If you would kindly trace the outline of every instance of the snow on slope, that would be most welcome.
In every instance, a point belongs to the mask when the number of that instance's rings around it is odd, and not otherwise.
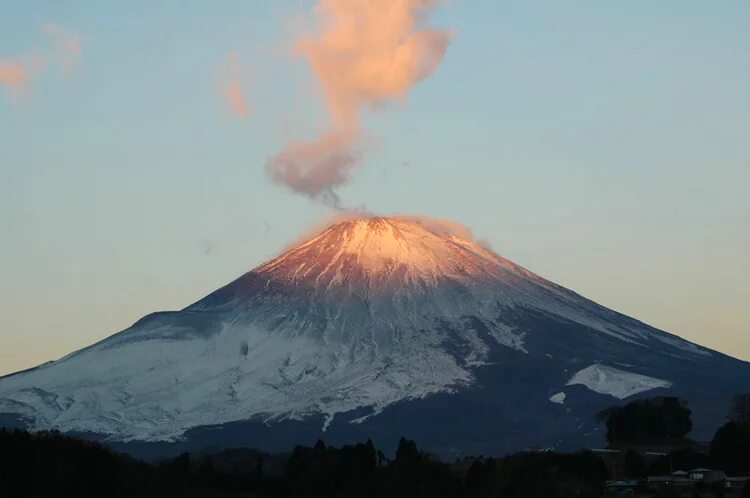
[[[550,396],[549,401],[556,404],[564,404],[565,400],[567,396],[565,392],[559,392]]]
[[[96,347],[74,357],[24,375],[7,378],[0,383],[0,411],[16,412],[36,419],[36,427],[56,427],[66,431],[81,430],[121,435],[122,439],[159,440],[175,439],[190,427],[240,420],[258,416],[269,422],[285,419],[298,419],[313,413],[333,414],[368,405],[376,411],[395,401],[426,396],[434,392],[449,391],[470,380],[468,372],[458,366],[453,358],[425,340],[413,337],[385,356],[359,356],[344,348],[332,348],[303,337],[289,338],[255,329],[228,330],[207,340],[156,340],[131,342],[115,348]]]
[[[155,313],[97,344],[29,372],[0,378],[0,412],[21,414],[35,427],[109,434],[118,439],[164,440],[177,438],[191,427],[257,418],[272,422],[323,413],[326,427],[337,413],[369,407],[370,417],[395,402],[464,389],[475,384],[474,369],[486,363],[490,352],[502,347],[527,353],[524,333],[505,317],[509,311],[530,310],[587,326],[586,330],[646,348],[665,347],[674,355],[711,354],[697,346],[619,315],[525,270],[472,240],[465,231],[424,219],[375,217],[335,224],[317,236],[262,265],[182,311]],[[638,392],[664,382],[597,364],[576,374],[571,381],[620,397]]]
[[[667,388],[671,386],[671,382],[631,372],[600,364],[594,364],[575,373],[566,385],[582,385],[597,393],[614,396],[620,400],[639,393],[658,388]]]

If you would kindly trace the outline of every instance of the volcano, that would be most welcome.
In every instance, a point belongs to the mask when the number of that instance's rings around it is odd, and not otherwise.
[[[389,444],[404,434],[442,455],[503,453],[528,447],[574,448],[603,443],[603,433],[594,416],[599,410],[639,397],[671,395],[686,399],[694,413],[693,438],[708,438],[725,417],[730,396],[750,390],[750,365],[685,340],[608,309],[502,258],[457,225],[417,217],[367,217],[337,223],[180,311],[151,313],[129,328],[91,346],[35,368],[0,378],[0,419],[35,429],[50,428],[102,438],[123,448],[153,445],[174,448],[245,445],[276,452],[320,438],[334,444],[370,438]]]

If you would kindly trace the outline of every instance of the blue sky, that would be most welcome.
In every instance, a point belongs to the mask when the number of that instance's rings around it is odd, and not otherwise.
[[[750,4],[744,1],[516,2],[454,0],[436,10],[432,24],[456,30],[439,70],[413,88],[406,100],[364,117],[372,145],[341,195],[343,203],[381,213],[416,213],[453,219],[469,226],[499,253],[541,275],[612,308],[689,339],[750,360],[750,150],[747,137],[750,133]],[[27,2],[0,0],[0,60],[50,50],[40,28],[47,22],[81,35],[81,62],[71,71],[46,66],[21,99],[0,87],[0,291],[0,374],[59,357],[122,329],[152,310],[181,308],[267,259],[329,210],[269,182],[263,165],[292,136],[306,137],[316,129],[323,111],[315,81],[304,63],[290,56],[286,48],[315,2],[307,1],[197,2]],[[254,111],[246,120],[230,114],[220,94],[220,67],[233,50],[246,73],[242,88]]]

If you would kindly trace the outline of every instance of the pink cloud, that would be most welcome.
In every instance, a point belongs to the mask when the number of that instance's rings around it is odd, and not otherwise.
[[[361,112],[365,109],[378,110],[391,101],[403,100],[411,87],[434,72],[442,60],[451,37],[450,31],[427,27],[428,15],[437,5],[437,0],[319,0],[316,11],[320,32],[314,35],[305,35],[296,41],[295,52],[306,60],[321,87],[329,119],[324,131],[315,139],[308,141],[290,141],[278,155],[267,160],[267,170],[273,180],[309,197],[337,200],[335,189],[347,183],[351,170],[359,164],[362,137]]]
[[[29,73],[24,64],[17,60],[0,60],[0,83],[10,87],[21,87],[27,84],[30,77]]]
[[[45,67],[45,58],[37,54],[29,54],[7,59],[0,59],[0,86],[5,87],[13,99],[30,95],[33,82]],[[75,33],[64,31],[49,23],[41,27],[41,32],[52,40],[54,57],[64,70],[68,70],[79,64],[81,60],[82,50],[81,37]]]
[[[28,96],[31,90],[34,75],[44,67],[44,60],[39,56],[34,55],[10,59],[0,60],[0,85],[4,86],[13,99]]]
[[[240,72],[239,57],[235,52],[230,52],[225,61],[222,65],[220,77],[221,94],[232,113],[240,117],[246,117],[251,115],[252,111],[250,103],[245,97],[242,90],[242,85]]]

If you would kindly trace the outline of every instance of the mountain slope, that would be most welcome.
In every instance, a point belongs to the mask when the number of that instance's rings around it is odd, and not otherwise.
[[[361,431],[386,435],[410,427],[404,418],[442,420],[455,426],[432,430],[427,423],[412,430],[427,432],[421,440],[444,449],[468,449],[487,436],[465,435],[466,426],[487,427],[492,416],[501,424],[489,448],[506,449],[532,444],[573,444],[585,437],[598,438],[591,410],[636,395],[671,392],[688,398],[706,418],[706,431],[717,421],[719,405],[732,393],[750,388],[750,366],[607,309],[519,267],[471,239],[465,229],[430,220],[406,217],[373,217],[336,224],[181,311],[155,313],[95,345],[29,371],[0,379],[0,412],[22,417],[32,427],[101,434],[113,440],[170,441],[188,438],[200,427],[244,422],[264,450],[264,435],[275,441],[301,427],[305,439],[325,431],[326,437],[346,439]],[[557,424],[557,433],[546,426],[551,415],[569,421]]]

